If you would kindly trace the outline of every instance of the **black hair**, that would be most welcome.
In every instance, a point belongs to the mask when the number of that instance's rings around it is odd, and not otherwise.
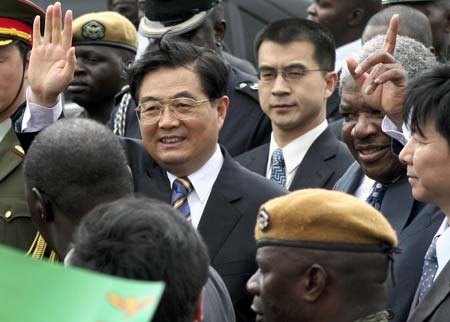
[[[202,289],[206,283],[208,274],[209,263],[207,248],[199,235],[192,226],[173,208],[159,201],[147,198],[128,197],[96,207],[82,220],[75,234],[74,241],[74,252],[70,260],[71,265],[125,278],[149,281],[164,281],[167,286],[152,322],[192,322]]]
[[[398,31],[398,35],[407,36],[420,42],[427,47],[432,47],[432,33],[428,18],[419,10],[406,5],[393,5],[382,10],[373,16],[372,17],[367,24],[362,37],[363,43],[367,42],[372,37],[368,38],[367,31],[367,26],[377,27],[378,34],[385,34],[389,27],[391,17],[395,14],[399,14],[400,18],[400,22]]]
[[[262,43],[265,41],[272,41],[281,44],[287,44],[296,41],[308,41],[314,45],[314,58],[320,66],[320,68],[329,71],[334,70],[335,61],[336,57],[335,52],[335,42],[333,36],[326,28],[315,22],[300,18],[290,18],[288,19],[280,20],[270,24],[260,31],[256,37],[254,43],[255,57],[258,57],[258,52]]]
[[[27,189],[37,188],[43,195],[65,215],[76,221],[98,204],[125,196],[133,191],[131,174],[122,148],[117,139],[109,129],[97,122],[87,119],[74,118],[60,120],[43,130],[34,140],[27,153],[24,164],[24,174]]]
[[[154,44],[150,44],[143,55],[128,71],[128,79],[130,86],[130,93],[137,103],[143,79],[146,75],[164,67],[172,68],[185,67],[191,69],[198,74],[201,84],[203,90],[210,99],[214,99],[219,98],[226,94],[228,75],[228,71],[226,66],[221,57],[213,51],[202,47],[198,47],[184,41],[172,39],[168,37],[164,37]]]
[[[423,136],[423,129],[428,122],[433,122],[437,132],[445,138],[450,148],[450,64],[437,66],[414,79],[410,82],[404,103],[404,113],[403,117],[406,125],[410,117],[410,128],[412,133],[418,133]]]

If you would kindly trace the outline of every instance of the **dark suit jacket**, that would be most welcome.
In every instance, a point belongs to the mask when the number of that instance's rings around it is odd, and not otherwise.
[[[417,301],[418,292],[416,292],[407,322],[435,322],[450,321],[450,262],[448,262],[434,282],[432,286],[419,304],[418,306],[414,305]]]
[[[203,307],[203,322],[235,322],[235,315],[230,296],[226,287],[222,279],[218,273],[210,266],[208,274],[208,280],[205,286],[205,301]]]
[[[211,264],[222,277],[229,291],[234,307],[237,321],[254,321],[254,316],[250,309],[252,298],[246,291],[245,285],[250,276],[256,271],[257,267],[255,262],[256,244],[254,238],[254,229],[256,222],[256,215],[261,204],[270,199],[288,193],[284,189],[260,176],[254,174],[242,167],[230,157],[223,148],[224,163],[216,181],[215,182],[198,226],[199,231],[209,249]],[[133,176],[135,191],[154,198],[170,203],[171,195],[170,184],[166,173],[149,155],[140,140],[122,139],[121,142],[126,152]]]
[[[394,255],[394,275],[397,286],[392,285],[392,278],[388,278],[387,285],[388,290],[387,301],[387,309],[393,313],[392,321],[401,322],[406,321],[413,297],[421,276],[424,256],[433,237],[440,225],[444,217],[443,213],[436,207],[414,200],[406,175],[403,175],[397,182],[387,189],[380,210],[388,220],[397,234],[402,253]],[[354,162],[348,170],[336,184],[333,189],[353,194],[359,186],[364,174],[358,163]]]
[[[331,189],[337,181],[347,169],[354,160],[344,143],[339,141],[331,131],[327,128],[314,142],[311,146],[300,164],[289,188],[292,191],[299,189],[310,188],[322,188]],[[243,166],[256,173],[265,176],[269,157],[270,144],[266,144],[241,155],[236,158]]]

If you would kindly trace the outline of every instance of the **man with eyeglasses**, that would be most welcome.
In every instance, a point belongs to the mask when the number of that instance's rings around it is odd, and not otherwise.
[[[258,55],[259,83],[259,92],[260,102],[263,110],[271,120],[273,130],[270,143],[256,148],[238,157],[238,161],[247,168],[276,182],[292,191],[304,188],[325,188],[330,189],[346,170],[353,160],[346,146],[337,140],[334,134],[327,128],[326,113],[326,101],[334,91],[337,81],[337,75],[333,70],[335,58],[335,47],[332,35],[325,28],[314,22],[303,19],[296,18],[283,20],[270,24],[260,32],[255,41],[255,51]]]
[[[254,321],[255,317],[250,308],[251,298],[245,289],[246,280],[256,271],[255,254],[254,226],[259,206],[267,200],[288,193],[285,189],[245,169],[232,159],[225,149],[218,145],[218,136],[226,115],[229,99],[225,94],[228,74],[226,65],[217,53],[185,42],[176,42],[163,38],[161,42],[150,47],[141,59],[134,64],[129,73],[130,92],[138,104],[137,112],[143,140],[121,139],[132,172],[135,191],[171,204],[198,230],[208,247],[212,266],[216,269],[223,279],[232,299],[237,321]],[[75,64],[74,48],[70,46],[71,32],[71,14],[66,14],[63,32],[60,21],[61,13],[60,3],[56,3],[47,10],[46,19],[47,24],[42,41],[37,41],[32,52],[30,66],[30,89],[29,104],[21,125],[23,132],[38,131],[59,117],[60,113],[59,95],[73,76]],[[39,40],[38,29],[40,23],[36,23],[34,33]]]

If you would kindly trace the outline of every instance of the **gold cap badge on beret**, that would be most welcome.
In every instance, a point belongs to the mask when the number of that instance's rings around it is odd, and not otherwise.
[[[129,50],[135,53],[138,45],[137,32],[133,24],[125,17],[115,12],[108,11],[85,14],[74,20],[73,25],[73,45],[99,45],[122,48]]]
[[[384,251],[397,246],[397,240],[396,233],[382,214],[371,206],[353,196],[340,192],[321,189],[304,189],[271,200],[262,205],[259,212],[255,229],[255,237],[259,247],[270,245],[288,246],[321,249],[351,251]]]

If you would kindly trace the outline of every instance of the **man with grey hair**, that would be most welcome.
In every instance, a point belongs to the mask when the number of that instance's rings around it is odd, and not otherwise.
[[[395,255],[393,275],[388,284],[387,308],[392,314],[392,321],[402,322],[406,320],[411,302],[422,272],[423,257],[432,238],[442,220],[442,213],[436,208],[414,200],[405,171],[405,167],[391,151],[391,138],[382,132],[381,126],[384,115],[372,102],[366,100],[359,84],[355,81],[346,67],[341,74],[341,100],[340,111],[344,118],[342,134],[345,142],[354,156],[356,161],[336,184],[334,189],[349,193],[369,203],[382,212],[396,231],[399,238],[399,247],[403,249],[403,253]],[[436,63],[434,55],[422,44],[407,37],[398,36],[391,64],[403,64],[410,79]],[[398,17],[392,27],[396,31],[389,34],[385,43],[384,36],[378,36],[367,42],[353,60],[348,61],[349,65],[358,63],[377,52],[391,41],[391,36],[397,32]],[[394,102],[400,98],[390,97],[390,102]],[[396,284],[392,283],[396,277]],[[384,68],[381,64],[379,68]]]

